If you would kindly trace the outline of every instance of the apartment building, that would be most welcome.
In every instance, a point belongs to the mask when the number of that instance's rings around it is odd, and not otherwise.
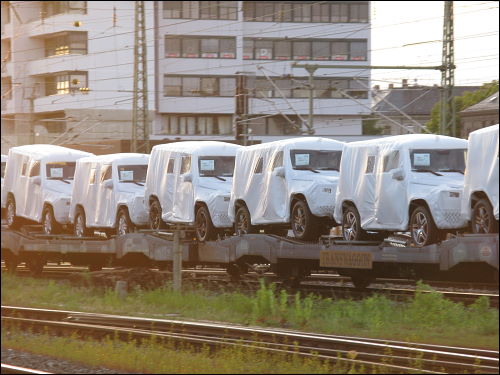
[[[134,26],[135,2],[109,1],[2,1],[1,24],[2,61],[1,66],[2,100],[1,114],[2,154],[11,146],[30,143],[81,143],[117,139],[130,139],[133,96]],[[153,87],[154,49],[152,43],[147,56],[151,81],[149,87]],[[146,14],[152,22],[152,2],[146,2]],[[147,23],[148,40],[152,42],[153,31]],[[151,101],[149,108],[154,107]]]
[[[319,68],[313,74],[313,135],[351,140],[362,133],[361,117],[370,113],[369,89],[370,71],[355,67],[370,64],[370,35],[369,2],[315,1],[170,1],[154,3],[155,25],[155,117],[151,139],[234,139],[237,125],[247,124],[243,129],[249,140],[262,142],[308,134],[310,95],[309,73],[304,68],[292,67],[292,63],[323,65],[345,65],[348,69]],[[243,92],[249,95],[248,101],[238,108],[235,97],[240,98]]]

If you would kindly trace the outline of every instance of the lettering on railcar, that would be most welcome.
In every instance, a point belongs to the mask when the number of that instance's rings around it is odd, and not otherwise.
[[[366,252],[343,251],[321,250],[320,253],[320,267],[330,267],[349,268],[372,269],[372,264],[373,258],[372,253]]]

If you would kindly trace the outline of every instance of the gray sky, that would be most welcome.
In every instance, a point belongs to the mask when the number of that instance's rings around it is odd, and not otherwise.
[[[372,21],[372,65],[441,65],[444,1],[373,1],[371,11]],[[499,18],[498,1],[454,1],[455,65],[455,85],[478,85],[499,78]],[[400,85],[402,79],[407,77],[409,84],[413,84],[417,78],[419,84],[431,85],[440,83],[440,72],[429,70],[392,70],[372,70],[372,86],[378,84],[385,89],[390,82]]]

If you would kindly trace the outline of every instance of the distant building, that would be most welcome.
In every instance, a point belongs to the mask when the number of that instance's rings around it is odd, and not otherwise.
[[[412,132],[417,133],[421,133],[423,128],[430,119],[431,112],[434,105],[440,101],[440,88],[436,86],[409,86],[407,80],[403,80],[401,87],[395,87],[391,84],[387,90],[374,90],[374,98],[373,113],[375,118],[379,114],[383,114],[394,121],[390,121],[381,117],[377,122],[376,126],[383,129],[383,134],[394,135],[407,134]],[[459,96],[468,91],[475,91],[480,88],[477,86],[455,86],[453,90],[453,96]]]
[[[499,124],[499,98],[498,100],[499,91],[480,102],[465,109],[460,112],[461,122],[461,137],[467,138],[470,132],[492,125]]]

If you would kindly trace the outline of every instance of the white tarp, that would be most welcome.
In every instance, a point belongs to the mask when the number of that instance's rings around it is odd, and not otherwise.
[[[131,221],[137,226],[146,226],[149,220],[147,208],[144,202],[144,186],[148,163],[149,155],[133,153],[119,153],[106,155],[88,157],[79,159],[76,165],[75,178],[71,200],[70,211],[70,221],[74,222],[77,207],[80,206],[84,209],[87,227],[100,228],[110,228],[115,227],[118,210],[122,207],[127,207]],[[105,181],[112,180],[112,187],[105,187]]]
[[[4,175],[7,161],[8,158],[7,155],[3,155],[2,153],[1,158],[1,189],[3,190],[4,179]]]
[[[428,134],[412,134],[350,143],[346,144],[342,157],[340,177],[337,192],[334,218],[338,223],[342,223],[342,205],[346,202],[354,203],[360,215],[361,227],[366,230],[384,230],[405,231],[408,227],[410,202],[421,199],[427,203],[438,229],[460,228],[466,225],[460,214],[461,199],[464,177],[462,173],[465,166],[465,154],[467,147],[467,141],[462,139]]]
[[[232,183],[234,166],[234,158],[236,151],[243,146],[223,142],[207,141],[191,141],[158,145],[152,149],[146,182],[145,202],[149,205],[150,199],[154,197],[159,200],[162,210],[162,220],[168,223],[182,223],[193,224],[195,219],[195,204],[200,201],[207,205],[214,227],[228,227],[233,226],[227,215],[228,206]]]
[[[56,221],[62,224],[68,223],[68,215],[76,160],[94,154],[54,145],[37,144],[13,147],[9,151],[8,160],[1,200],[2,208],[6,206],[8,193],[14,195],[16,207],[16,216],[24,217],[41,223],[43,206],[47,203],[52,206]],[[40,185],[34,183],[37,175],[40,180]]]
[[[236,212],[235,207],[237,203],[244,202],[249,210],[252,224],[290,223],[291,198],[298,193],[304,195],[313,215],[332,217],[335,200],[335,194],[338,177],[338,168],[344,143],[325,138],[315,137],[305,137],[277,141],[247,147],[239,150],[236,157],[235,174],[229,209],[230,220],[234,222]],[[281,165],[284,177],[276,175]]]
[[[467,166],[465,174],[464,195],[462,202],[462,214],[466,220],[470,220],[471,216],[471,196],[475,193],[481,192],[486,194],[493,208],[493,212],[497,221],[499,218],[499,124],[475,131],[470,133],[469,138],[469,144],[467,158]]]

